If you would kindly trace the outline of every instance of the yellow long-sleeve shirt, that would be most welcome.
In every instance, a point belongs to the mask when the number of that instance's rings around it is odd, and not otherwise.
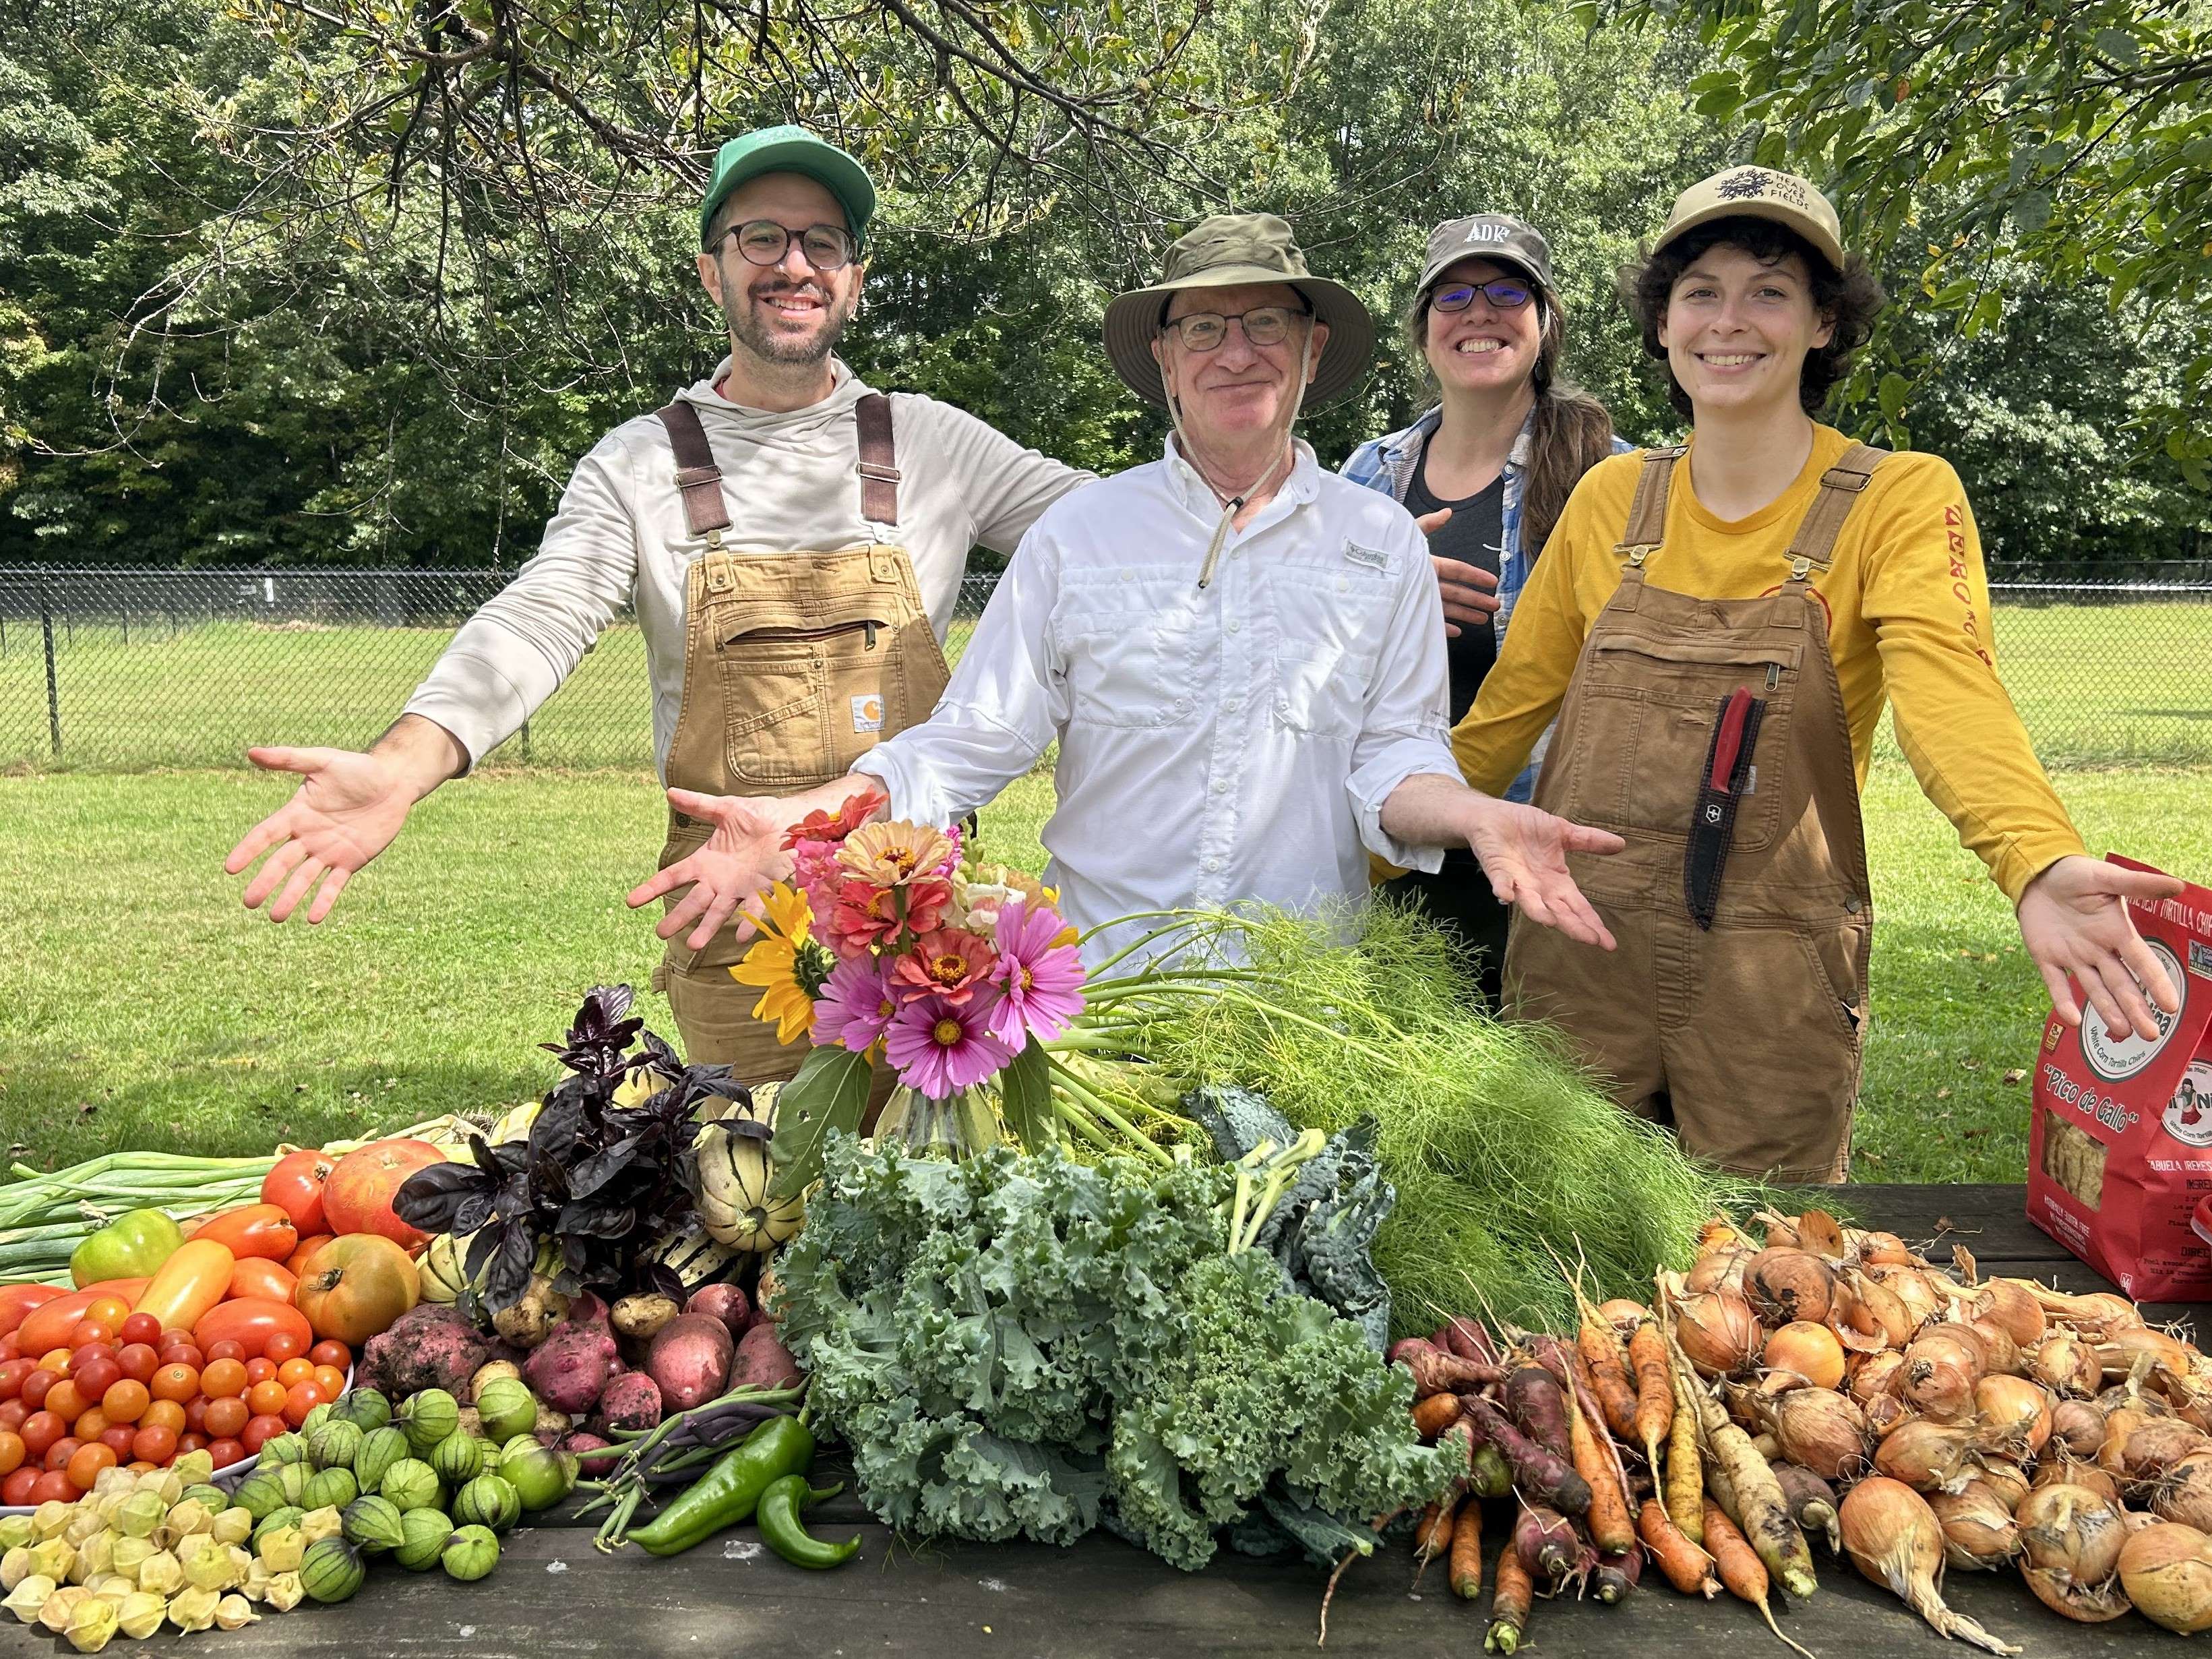
[[[1996,672],[1986,579],[1973,515],[1954,470],[1938,456],[1904,452],[1885,461],[1844,526],[1829,571],[1814,582],[1830,614],[1829,642],[1842,692],[1859,783],[1863,787],[1875,729],[1886,700],[1894,701],[1899,740],[1922,787],[2011,900],[2057,858],[2084,852],[2083,842],[2051,786]],[[1580,481],[1517,602],[1498,658],[1453,738],[1455,753],[1471,787],[1501,795],[1559,708],[1588,629],[1619,586],[1621,562],[1613,550],[1623,533],[1643,456],[1631,453],[1602,461]],[[1710,599],[1748,598],[1775,592],[1787,572],[1786,550],[1826,471],[1850,444],[1843,433],[1819,425],[1807,466],[1780,498],[1741,520],[1721,520],[1696,500],[1687,454],[1675,463],[1662,548],[1644,566],[1652,585]]]

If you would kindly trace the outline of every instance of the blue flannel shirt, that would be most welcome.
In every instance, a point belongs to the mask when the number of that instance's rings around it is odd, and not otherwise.
[[[1522,504],[1534,421],[1533,409],[1511,448],[1504,471],[1500,569],[1498,593],[1501,605],[1492,621],[1500,653],[1511,615],[1540,548],[1524,551],[1521,544]],[[1441,406],[1430,410],[1411,426],[1362,444],[1341,466],[1340,474],[1352,483],[1388,494],[1403,503],[1428,440],[1441,422]],[[1508,799],[1528,803],[1550,742],[1553,729],[1548,727],[1534,745],[1528,763],[1507,789]],[[1625,453],[1636,447],[1616,434],[1612,441],[1613,453]]]

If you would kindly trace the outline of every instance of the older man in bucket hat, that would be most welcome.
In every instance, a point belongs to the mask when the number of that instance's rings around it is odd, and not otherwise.
[[[1164,457],[1055,502],[1027,533],[932,717],[871,750],[838,786],[770,800],[671,793],[677,808],[718,824],[707,847],[633,891],[633,904],[690,885],[672,912],[705,937],[785,866],[779,846],[786,826],[870,783],[881,787],[894,816],[944,824],[986,804],[1058,741],[1057,808],[1042,833],[1066,916],[1082,929],[1143,911],[1260,900],[1300,910],[1367,892],[1367,854],[1433,869],[1445,845],[1471,845],[1502,898],[1576,939],[1610,946],[1612,940],[1565,871],[1565,850],[1613,851],[1618,838],[1466,789],[1446,746],[1446,674],[1440,600],[1420,531],[1397,502],[1324,472],[1291,430],[1302,404],[1341,394],[1364,370],[1374,333],[1367,311],[1346,288],[1311,274],[1285,222],[1267,215],[1209,218],[1170,247],[1162,282],[1116,298],[1104,319],[1109,358],[1133,391],[1169,410],[1175,429]],[[1110,934],[1085,939],[1094,960],[1117,947]]]

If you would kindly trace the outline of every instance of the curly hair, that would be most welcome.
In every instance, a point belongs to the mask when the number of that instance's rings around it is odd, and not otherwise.
[[[1835,386],[1848,374],[1852,357],[1870,337],[1874,322],[1887,301],[1883,289],[1862,258],[1850,254],[1841,271],[1796,231],[1769,219],[1733,215],[1698,226],[1619,273],[1619,292],[1638,324],[1644,351],[1665,368],[1670,404],[1686,420],[1692,417],[1692,401],[1668,365],[1668,351],[1657,337],[1674,284],[1685,270],[1708,250],[1723,243],[1771,267],[1792,254],[1799,256],[1808,275],[1814,310],[1832,328],[1829,343],[1808,352],[1802,367],[1799,392],[1804,411],[1818,417]]]

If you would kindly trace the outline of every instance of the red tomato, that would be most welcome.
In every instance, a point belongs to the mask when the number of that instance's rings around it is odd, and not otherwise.
[[[204,1394],[198,1394],[184,1404],[185,1422],[184,1427],[186,1431],[200,1432],[204,1431],[206,1416],[212,1401]]]
[[[300,1234],[311,1235],[325,1231],[324,1188],[335,1165],[335,1160],[317,1150],[307,1149],[287,1155],[277,1162],[264,1178],[259,1196],[263,1204],[278,1206],[287,1213]]]
[[[333,1367],[342,1372],[351,1366],[352,1356],[347,1345],[337,1340],[325,1340],[317,1342],[308,1352],[307,1356],[317,1367]],[[0,1397],[4,1397],[4,1389],[0,1389]]]
[[[70,1330],[85,1317],[94,1302],[111,1297],[134,1297],[144,1289],[146,1279],[105,1281],[38,1304],[15,1329],[23,1352],[40,1355],[58,1346],[67,1346]],[[118,1316],[117,1324],[131,1312],[127,1304]]]
[[[217,1214],[191,1236],[193,1239],[211,1239],[229,1249],[234,1258],[255,1258],[282,1262],[297,1249],[299,1231],[287,1211],[274,1204],[264,1203],[242,1206]]]
[[[195,1426],[215,1438],[234,1438],[245,1430],[252,1413],[243,1398],[230,1396],[209,1401],[206,1406],[202,1425]]]
[[[295,1302],[319,1336],[356,1346],[385,1330],[416,1305],[420,1295],[419,1271],[403,1249],[389,1238],[369,1233],[342,1234],[318,1253],[303,1268]]]
[[[72,1329],[68,1340],[68,1346],[73,1352],[89,1346],[112,1345],[115,1334],[112,1328],[88,1317],[79,1322]]]
[[[16,1334],[11,1332],[0,1338],[0,1363],[22,1356],[20,1340]]]
[[[12,1334],[33,1310],[46,1304],[66,1297],[70,1293],[58,1286],[38,1285],[0,1285],[0,1335]]]
[[[31,1408],[21,1397],[0,1403],[0,1431],[16,1432],[31,1413]]]
[[[0,1364],[0,1401],[14,1400],[19,1395],[24,1381],[35,1368],[32,1361],[16,1358]],[[316,1352],[321,1352],[319,1344]]]
[[[204,1434],[197,1431],[188,1431],[179,1437],[177,1449],[179,1455],[210,1446],[211,1443]],[[215,1465],[218,1470],[224,1467],[222,1462],[219,1462]]]
[[[197,1369],[202,1368],[207,1363],[199,1348],[188,1341],[163,1349],[160,1357],[161,1365],[180,1364]]]
[[[289,1431],[290,1426],[281,1415],[260,1414],[251,1419],[238,1440],[246,1455],[257,1455],[266,1440]]]
[[[97,1437],[99,1443],[114,1450],[119,1459],[129,1457],[138,1425],[127,1423],[110,1424]]]
[[[173,1429],[159,1425],[139,1427],[133,1439],[132,1450],[135,1456],[159,1465],[166,1463],[175,1455],[179,1435]]]
[[[118,1363],[113,1359],[102,1358],[82,1362],[74,1365],[67,1382],[74,1383],[79,1394],[88,1399],[97,1400],[116,1382],[123,1378],[124,1373]]]
[[[46,1468],[49,1471],[65,1468],[69,1461],[85,1443],[75,1436],[68,1436],[56,1441],[49,1446],[43,1460]]]
[[[296,1276],[308,1260],[325,1245],[328,1244],[335,1236],[329,1233],[319,1233],[302,1237],[299,1246],[283,1265],[287,1269]]]
[[[243,1360],[246,1357],[242,1344],[235,1340],[216,1341],[206,1346],[204,1364],[223,1360]]]
[[[325,1222],[335,1233],[374,1233],[410,1249],[426,1243],[429,1235],[399,1220],[392,1206],[400,1187],[417,1170],[445,1163],[443,1152],[420,1139],[397,1139],[377,1142],[345,1155],[336,1163],[323,1191]]]
[[[213,1461],[215,1468],[219,1471],[243,1460],[252,1454],[240,1440],[236,1438],[225,1438],[207,1443],[206,1447]],[[185,1446],[180,1439],[179,1449],[186,1451],[200,1448]]]
[[[143,1343],[159,1346],[163,1334],[160,1321],[153,1316],[134,1313],[125,1319],[118,1334],[125,1343]]]
[[[52,1501],[71,1503],[78,1497],[77,1490],[70,1482],[64,1470],[53,1470],[40,1473],[23,1499],[24,1504],[34,1505]]]
[[[326,1403],[328,1397],[321,1387],[312,1381],[304,1381],[292,1386],[287,1392],[283,1414],[286,1423],[296,1429],[316,1406]]]
[[[154,1347],[143,1343],[130,1343],[117,1352],[116,1361],[123,1376],[141,1382],[149,1382],[161,1363]]]
[[[263,1346],[263,1356],[276,1363],[280,1368],[302,1354],[308,1343],[289,1330],[273,1331]]]
[[[246,1257],[236,1261],[228,1292],[230,1298],[258,1297],[290,1303],[296,1291],[297,1277],[282,1263],[266,1259]]]
[[[54,1384],[62,1379],[52,1370],[40,1367],[27,1375],[21,1386],[18,1397],[33,1411],[40,1409],[43,1405],[47,1394]]]
[[[33,1413],[21,1425],[20,1435],[31,1458],[42,1460],[49,1449],[67,1433],[69,1425],[54,1413],[41,1410]]]
[[[277,1363],[264,1357],[258,1357],[246,1363],[246,1373],[250,1391],[251,1387],[273,1380]]]
[[[301,1352],[314,1338],[307,1316],[296,1308],[272,1298],[246,1297],[222,1303],[210,1310],[195,1326],[194,1339],[204,1352],[212,1354],[219,1343],[237,1343],[240,1356],[249,1358],[263,1356],[271,1336],[285,1333],[298,1345],[291,1352]]]
[[[32,1494],[43,1472],[36,1464],[25,1464],[0,1480],[0,1503],[12,1507],[29,1505],[32,1502]]]

